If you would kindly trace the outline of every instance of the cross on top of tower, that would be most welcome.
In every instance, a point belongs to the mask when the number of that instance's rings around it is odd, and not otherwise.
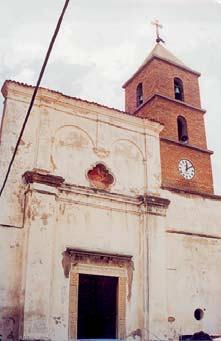
[[[152,25],[156,26],[156,37],[157,35],[156,42],[158,43],[163,42],[161,43],[165,43],[165,42],[160,36],[159,32],[159,28],[163,29],[161,28],[163,28],[162,24],[160,24],[159,20],[156,19],[153,23],[152,21]]]

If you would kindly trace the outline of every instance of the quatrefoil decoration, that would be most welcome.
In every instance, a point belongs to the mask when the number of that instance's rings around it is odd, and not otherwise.
[[[104,164],[100,163],[98,164],[97,164],[91,169],[87,172],[87,177],[89,181],[92,186],[98,189],[109,189],[114,182],[114,178],[110,171],[108,170]]]

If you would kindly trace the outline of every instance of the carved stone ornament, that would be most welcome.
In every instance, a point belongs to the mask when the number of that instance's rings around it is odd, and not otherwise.
[[[69,275],[72,265],[76,266],[79,263],[87,264],[91,263],[92,264],[96,264],[108,267],[108,265],[112,266],[116,266],[120,268],[124,268],[127,270],[128,284],[128,295],[127,297],[129,301],[131,296],[131,291],[133,276],[134,265],[132,260],[132,256],[128,255],[117,255],[105,253],[95,252],[86,251],[67,248],[62,254],[62,265],[64,272],[64,276],[69,279]]]
[[[110,187],[114,182],[114,177],[106,167],[104,164],[100,163],[98,163],[91,169],[87,172],[87,177],[91,185],[96,188],[101,189],[109,189]]]
[[[54,187],[58,187],[62,185],[65,180],[65,179],[59,176],[57,176],[49,174],[45,174],[34,171],[27,171],[23,174],[23,178],[24,180],[27,184],[36,182],[37,183],[41,183],[50,186]]]
[[[100,158],[104,158],[108,157],[108,156],[110,153],[111,152],[103,148],[93,148],[94,153]]]

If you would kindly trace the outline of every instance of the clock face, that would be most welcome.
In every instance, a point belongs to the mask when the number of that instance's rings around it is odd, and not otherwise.
[[[184,159],[183,159],[179,161],[178,168],[180,175],[186,179],[186,180],[190,180],[194,177],[195,173],[195,169],[192,162],[188,160]]]

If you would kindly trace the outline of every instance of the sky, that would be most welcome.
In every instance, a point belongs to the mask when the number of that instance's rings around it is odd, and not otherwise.
[[[70,0],[69,6],[66,13],[43,79],[41,86],[62,92],[68,95],[85,99],[124,110],[124,92],[122,88],[123,83],[135,72],[155,45],[155,29],[150,23],[157,18],[163,25],[162,36],[166,41],[166,47],[188,66],[197,71],[201,72],[200,83],[202,107],[208,111],[205,117],[208,145],[208,149],[214,150],[213,163],[213,168],[215,192],[221,195],[221,113],[219,107],[219,102],[221,98],[221,69],[220,65],[221,55],[221,0]],[[64,4],[64,0],[9,0],[0,2],[0,11],[1,15],[0,26],[0,84],[2,85],[5,79],[10,79],[35,85],[55,26]],[[0,103],[4,102],[1,95]]]

